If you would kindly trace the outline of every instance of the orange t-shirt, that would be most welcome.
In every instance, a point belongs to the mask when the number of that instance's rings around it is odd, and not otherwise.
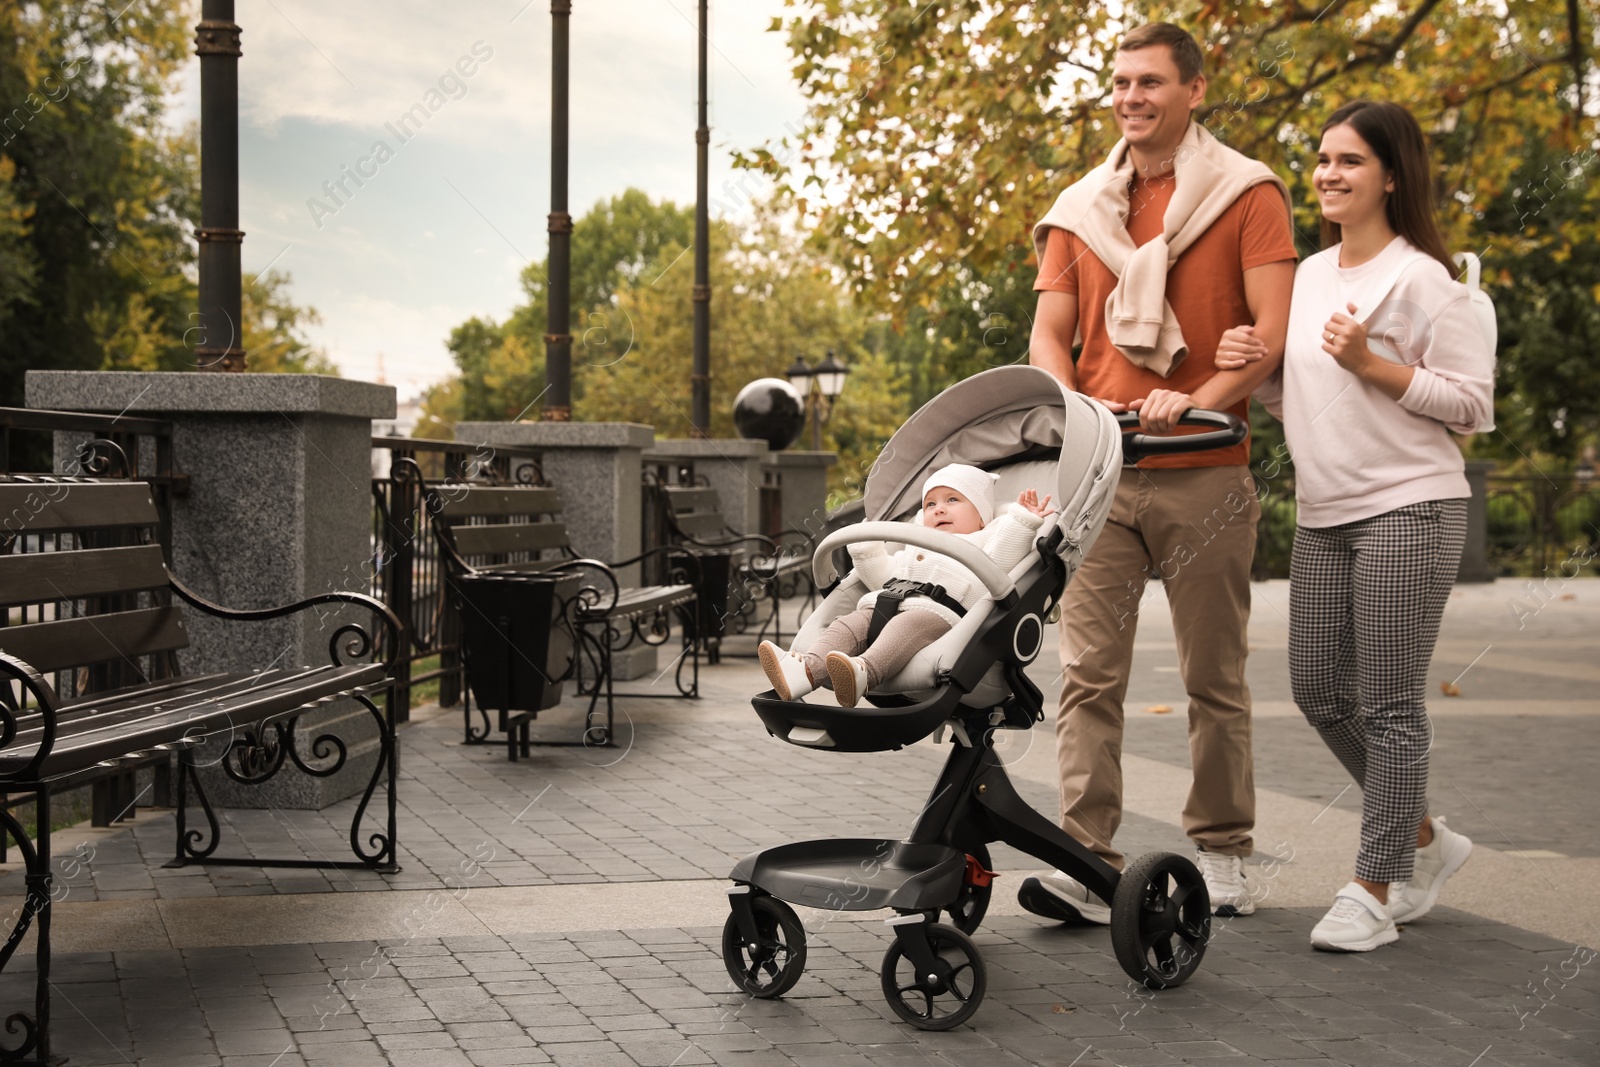
[[[1078,294],[1079,329],[1085,341],[1076,363],[1077,387],[1082,394],[1128,403],[1161,388],[1191,393],[1217,372],[1214,362],[1217,343],[1226,329],[1254,322],[1245,295],[1243,272],[1257,266],[1297,258],[1287,206],[1274,184],[1260,183],[1247,190],[1169,267],[1166,296],[1182,329],[1189,353],[1167,378],[1132,364],[1108,339],[1104,307],[1118,279],[1075,233],[1051,228],[1034,289]],[[1176,178],[1135,179],[1130,192],[1127,230],[1136,247],[1160,235]],[[1196,468],[1249,463],[1249,440],[1230,448],[1142,460],[1142,468]],[[1243,419],[1248,419],[1248,397],[1228,410]]]

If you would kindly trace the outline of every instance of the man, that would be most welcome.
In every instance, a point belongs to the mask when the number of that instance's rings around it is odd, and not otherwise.
[[[1285,188],[1267,167],[1223,146],[1192,120],[1207,90],[1200,50],[1187,31],[1157,22],[1126,34],[1114,60],[1112,109],[1123,138],[1107,162],[1065,191],[1034,233],[1040,261],[1037,314],[1031,340],[1031,362],[1118,412],[1137,411],[1146,432],[1168,433],[1191,406],[1247,415],[1249,395],[1281,362],[1296,257]],[[1111,843],[1121,821],[1123,710],[1140,602],[1152,573],[1162,580],[1172,610],[1180,669],[1187,692],[1193,783],[1182,817],[1218,915],[1254,911],[1241,860],[1251,853],[1255,814],[1249,693],[1245,678],[1250,570],[1259,511],[1245,445],[1144,461],[1123,471],[1107,525],[1065,592],[1061,617],[1063,681],[1057,729],[1062,827],[1120,870],[1124,859]],[[1110,906],[1060,871],[1026,878],[1018,892],[1021,905],[1038,915],[1065,921],[1109,922]],[[1243,325],[1259,360],[1219,371],[1218,346],[1225,330]],[[1076,367],[1072,355],[1075,336],[1083,339]]]

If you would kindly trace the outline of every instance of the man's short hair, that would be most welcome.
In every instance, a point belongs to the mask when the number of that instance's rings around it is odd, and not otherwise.
[[[1118,51],[1125,52],[1138,50],[1158,45],[1168,46],[1182,83],[1190,82],[1203,73],[1203,54],[1194,38],[1186,30],[1169,22],[1155,22],[1138,26],[1123,36],[1118,46]]]

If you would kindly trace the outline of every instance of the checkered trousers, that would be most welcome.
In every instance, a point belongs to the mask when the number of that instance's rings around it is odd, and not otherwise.
[[[1362,818],[1356,877],[1373,882],[1404,882],[1411,878],[1417,828],[1426,811],[1426,786],[1433,727],[1425,708],[1426,679],[1446,600],[1454,582],[1465,537],[1466,499],[1426,501],[1347,524],[1323,528],[1297,527],[1292,554],[1289,653],[1293,699],[1363,791]]]

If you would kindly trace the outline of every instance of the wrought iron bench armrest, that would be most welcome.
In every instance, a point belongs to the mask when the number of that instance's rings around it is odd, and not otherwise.
[[[19,731],[17,717],[19,713],[39,715],[43,735],[32,759],[23,767],[9,774],[0,773],[0,783],[10,780],[29,781],[36,777],[40,767],[53,749],[58,726],[58,711],[61,701],[53,686],[27,662],[0,651],[0,682],[6,686],[6,700],[0,702],[0,749],[7,747],[16,737]],[[22,685],[24,706],[30,693],[38,704],[35,708],[11,707],[9,683],[14,680]]]
[[[215,617],[237,621],[263,621],[283,617],[324,604],[347,604],[366,608],[376,616],[386,631],[387,653],[381,661],[392,679],[395,662],[401,651],[402,627],[398,618],[380,601],[368,595],[342,591],[318,594],[290,604],[258,609],[235,609],[214,603],[190,589],[169,572],[169,587],[188,604]],[[356,623],[347,623],[334,631],[329,641],[330,662],[337,667],[367,657],[375,648],[373,637],[366,628]],[[341,640],[347,637],[351,640],[341,647]]]

